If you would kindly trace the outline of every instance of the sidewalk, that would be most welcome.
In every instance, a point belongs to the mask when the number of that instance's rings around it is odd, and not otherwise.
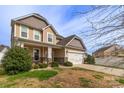
[[[124,76],[124,69],[120,69],[108,67],[100,66],[93,65],[85,64],[81,64],[79,65],[75,65],[72,67],[78,67],[87,69],[96,71],[105,73],[117,76]]]

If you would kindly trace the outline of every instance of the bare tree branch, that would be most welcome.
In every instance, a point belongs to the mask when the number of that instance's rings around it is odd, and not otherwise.
[[[89,31],[85,31],[83,32],[82,30],[82,34],[86,36],[86,37],[92,39],[89,41],[93,42],[94,41],[92,40],[97,41],[102,38],[106,39],[102,41],[105,41],[103,42],[95,42],[95,46],[97,46],[102,45],[100,46],[106,45],[110,45],[116,43],[124,43],[124,6],[122,5],[118,6],[95,6],[89,11],[79,13],[82,14],[90,14],[90,16],[86,18],[87,22],[91,24],[89,28],[91,29]]]

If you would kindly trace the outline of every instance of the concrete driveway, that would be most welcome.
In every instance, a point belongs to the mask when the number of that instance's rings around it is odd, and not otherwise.
[[[72,67],[77,67],[84,68],[89,70],[93,70],[99,72],[101,72],[113,75],[118,76],[122,76],[123,78],[124,74],[124,69],[120,69],[108,67],[100,66],[95,65],[83,64],[78,64],[80,65],[75,65]]]

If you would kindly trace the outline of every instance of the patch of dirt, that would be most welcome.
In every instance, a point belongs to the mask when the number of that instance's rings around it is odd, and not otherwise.
[[[16,87],[21,88],[38,88],[40,85],[40,81],[38,79],[34,78],[28,78],[24,80],[16,80],[16,84],[17,82]]]
[[[49,79],[49,80],[41,82],[46,84],[50,86],[48,87],[60,87],[73,88],[77,88],[84,87],[80,85],[80,80],[78,79],[82,77],[88,79],[89,81],[90,79],[92,83],[87,87],[92,87],[97,88],[95,87],[99,88],[100,86],[100,88],[104,87],[102,88],[106,87],[107,88],[115,86],[119,86],[121,85],[121,87],[124,86],[124,85],[122,85],[116,81],[115,78],[117,78],[116,76],[106,75],[107,74],[96,73],[99,74],[103,75],[104,78],[99,80],[100,79],[97,79],[93,77],[94,73],[93,71],[87,71],[83,70],[85,71],[76,70],[72,70],[68,69],[69,70],[63,70],[61,73],[54,77]]]
[[[0,84],[6,82],[7,82],[7,78],[4,76],[0,76]]]

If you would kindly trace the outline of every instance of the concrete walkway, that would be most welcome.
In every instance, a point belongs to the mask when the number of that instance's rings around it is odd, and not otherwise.
[[[75,65],[72,67],[77,67],[84,68],[90,70],[92,70],[105,73],[117,76],[121,76],[124,77],[124,69],[120,69],[108,67],[100,66],[93,65],[85,64],[81,64],[79,65]]]

